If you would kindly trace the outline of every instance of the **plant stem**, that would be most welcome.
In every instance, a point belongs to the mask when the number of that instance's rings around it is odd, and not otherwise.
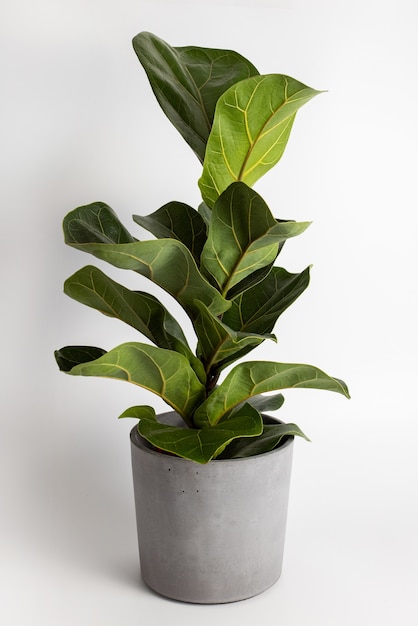
[[[207,395],[211,395],[210,394],[213,390],[214,389],[219,378],[220,373],[215,370],[214,372],[209,372],[207,379],[206,387],[206,391]]]

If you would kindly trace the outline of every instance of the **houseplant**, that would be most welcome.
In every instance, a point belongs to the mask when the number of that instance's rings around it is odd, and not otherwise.
[[[151,293],[129,290],[92,266],[84,267],[65,281],[65,294],[137,329],[149,341],[125,343],[109,350],[88,346],[67,346],[54,353],[60,369],[72,375],[99,376],[129,381],[160,396],[172,410],[160,417],[151,406],[133,406],[119,416],[137,418],[138,424],[132,432],[133,455],[141,448],[146,458],[163,465],[165,474],[181,467],[196,477],[205,468],[232,473],[231,464],[245,474],[243,460],[265,459],[291,447],[294,435],[305,436],[296,424],[286,424],[266,418],[265,413],[278,409],[283,403],[282,389],[295,387],[325,389],[349,396],[345,383],[313,366],[241,359],[265,340],[275,340],[272,331],[279,317],[309,285],[309,267],[295,275],[276,265],[277,258],[286,240],[302,233],[310,223],[276,219],[261,196],[251,186],[282,157],[297,110],[320,92],[282,74],[261,75],[247,59],[232,51],[192,47],[173,48],[153,34],[143,32],[133,38],[134,49],[163,111],[193,150],[202,164],[202,174],[198,182],[203,201],[197,210],[179,201],[170,202],[147,216],[134,216],[134,221],[156,238],[140,241],[128,232],[110,207],[100,201],[74,209],[64,219],[65,242],[119,268],[132,270],[151,280],[177,300],[189,316],[196,335],[196,349],[192,348],[178,322],[163,304]],[[228,597],[186,594],[160,589],[147,573],[146,581],[165,595],[198,602],[227,601],[253,595],[253,591],[232,592]],[[168,566],[162,561],[157,581]],[[162,504],[157,495],[156,512]],[[275,581],[260,584],[265,588]]]

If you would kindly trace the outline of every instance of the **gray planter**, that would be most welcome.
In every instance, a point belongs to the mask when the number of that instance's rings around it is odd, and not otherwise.
[[[271,452],[244,459],[216,460],[204,465],[155,451],[139,436],[136,427],[131,430],[132,461],[139,548],[142,578],[148,586],[162,595],[185,602],[204,603],[223,603],[236,601],[251,597],[264,591],[276,582],[281,575],[293,446],[293,438],[289,438],[282,446]],[[158,416],[161,421],[172,423],[178,416],[171,412]]]

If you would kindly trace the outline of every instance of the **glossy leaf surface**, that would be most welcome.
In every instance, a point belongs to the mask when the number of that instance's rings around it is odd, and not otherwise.
[[[283,405],[284,401],[284,397],[282,394],[266,395],[260,395],[249,398],[248,403],[255,408],[261,413],[278,410]]]
[[[226,445],[238,437],[255,437],[263,432],[262,418],[258,412],[250,406],[246,405],[236,412],[234,416],[213,427],[200,429],[181,428],[159,423],[156,418],[148,417],[143,413],[138,426],[139,434],[157,448],[181,457],[203,464],[217,457],[224,449]]]
[[[95,309],[108,316],[116,318],[128,324],[143,334],[159,347],[171,349],[180,342],[188,347],[187,341],[179,324],[157,298],[150,294],[143,292],[132,291],[113,280],[96,267],[92,266],[86,266],[75,273],[64,282],[64,293],[77,301]]]
[[[229,290],[227,294],[228,300],[233,301],[240,294],[256,285],[266,278],[270,272],[273,266],[274,260],[273,262],[255,271],[239,282],[233,287]],[[278,249],[278,253],[280,253],[280,249],[283,244],[279,244]]]
[[[72,375],[95,376],[123,380],[140,386],[158,395],[191,425],[189,418],[193,411],[203,400],[205,396],[205,389],[190,365],[186,357],[176,352],[140,343],[130,342],[121,345],[111,350],[96,360],[74,366],[68,373]]]
[[[219,372],[228,364],[257,346],[266,339],[275,339],[274,335],[259,335],[242,332],[237,332],[228,327],[216,316],[214,316],[204,304],[195,302],[199,309],[199,314],[194,322],[194,327],[199,339],[197,351],[200,358],[206,364],[207,374],[214,366]]]
[[[220,458],[245,458],[268,452],[279,446],[285,437],[292,436],[299,436],[309,440],[297,425],[289,423],[290,424],[268,424],[264,425],[263,433],[260,436],[253,439],[236,439],[229,444],[222,454]]]
[[[235,286],[256,271],[273,263],[278,253],[278,245],[287,239],[299,235],[309,226],[309,222],[279,222],[274,218],[264,200],[244,183],[239,182],[232,184],[224,191],[215,204],[207,240],[201,256],[201,269],[209,278],[213,280],[224,295]]]
[[[127,418],[145,419],[152,420],[156,420],[156,414],[154,408],[146,405],[140,406],[133,406],[127,409],[120,415],[118,419]]]
[[[207,145],[203,171],[199,184],[203,199],[210,208],[219,196],[232,182],[242,181],[251,186],[280,160],[287,143],[296,112],[304,104],[319,93],[287,75],[270,74],[262,76],[253,76],[230,87],[219,99],[216,110],[212,129]]]
[[[189,249],[197,263],[199,263],[202,250],[206,240],[206,225],[204,220],[200,214],[194,209],[188,205],[180,202],[170,202],[159,209],[150,215],[146,216],[134,215],[133,218],[135,222],[150,232],[158,238],[173,238],[179,240]]]
[[[114,281],[95,266],[86,266],[67,279],[64,284],[64,293],[81,303],[93,308],[108,316],[118,319],[134,328],[140,332],[157,346],[182,353],[188,358],[195,370],[199,373],[199,377],[204,380],[204,372],[201,362],[195,357],[179,324],[157,298],[150,294],[144,292],[132,291]]]
[[[198,211],[205,223],[208,229],[211,220],[212,214],[212,210],[203,202],[201,202],[198,207]]]
[[[89,346],[66,346],[54,352],[55,358],[61,371],[68,372],[76,365],[94,360],[106,354],[106,350],[97,347]]]
[[[207,140],[211,129],[215,107],[218,99],[230,86],[243,79],[259,73],[255,67],[246,59],[234,51],[205,48],[191,46],[174,48],[151,33],[141,32],[133,40],[133,46],[139,60],[146,72],[155,95],[162,109],[172,123],[191,147],[202,163],[204,158]]]
[[[196,424],[201,425],[208,422],[213,425],[217,423],[235,407],[252,397],[266,392],[288,388],[307,388],[327,390],[337,392],[349,397],[348,389],[343,381],[329,376],[318,368],[310,365],[255,361],[249,361],[235,366],[223,381],[197,410],[194,417]]]
[[[136,241],[130,234],[122,224],[112,208],[101,202],[96,202],[91,204],[79,207],[68,213],[65,218],[63,225],[66,243],[70,245],[75,244],[89,243],[93,242],[106,244],[115,243],[119,244],[126,243],[130,243]]]
[[[231,308],[223,315],[223,321],[228,325],[236,330],[241,330],[247,332],[264,334],[272,331],[278,318],[299,296],[307,287],[309,283],[309,267],[299,274],[292,274],[279,267],[273,267],[265,279],[253,287],[242,293],[232,301]]]
[[[220,294],[200,273],[190,251],[180,241],[173,239],[150,240],[116,244],[110,243],[102,243],[96,231],[92,232],[90,228],[83,230],[86,213],[90,207],[94,217],[97,210],[97,204],[82,207],[82,220],[77,209],[70,213],[64,221],[64,231],[66,243],[76,248],[87,252],[120,268],[133,270],[145,276],[164,289],[180,302],[192,318],[196,313],[194,299],[202,300],[217,316],[229,308],[230,304]],[[107,236],[107,231],[103,228],[103,237]],[[78,224],[75,230],[73,224]],[[112,234],[114,230],[112,222]]]

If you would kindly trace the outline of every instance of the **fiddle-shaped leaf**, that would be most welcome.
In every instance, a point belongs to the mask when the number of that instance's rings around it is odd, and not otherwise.
[[[296,80],[287,76],[278,74],[271,74],[260,76],[253,76],[232,86],[220,97],[216,109],[212,130],[208,140],[203,171],[199,184],[203,199],[210,208],[219,196],[232,182],[242,181],[251,186],[280,160],[287,143],[296,113],[300,107],[320,92],[310,88]]]
[[[231,307],[223,316],[224,323],[236,330],[263,334],[271,332],[278,318],[299,296],[307,287],[309,283],[309,267],[299,274],[292,274],[279,267],[273,267],[267,277],[262,281],[233,299]]]
[[[270,272],[273,266],[275,258],[273,262],[255,271],[239,282],[235,286],[229,290],[227,294],[228,300],[232,301],[240,294],[256,285],[267,277]],[[278,253],[280,253],[280,249],[284,244],[284,242],[278,246]]]
[[[197,350],[198,355],[205,365],[207,375],[214,368],[219,372],[230,363],[240,357],[252,350],[266,339],[275,339],[274,335],[267,334],[263,335],[243,332],[237,332],[228,327],[216,316],[214,316],[204,304],[200,302],[195,302],[199,310],[199,314],[194,322],[194,327],[199,340]]]
[[[67,346],[53,352],[60,370],[64,372],[68,372],[76,365],[94,360],[106,354],[106,350],[97,347],[89,346]]]
[[[208,238],[201,255],[201,271],[216,284],[220,292],[225,295],[247,277],[259,270],[272,264],[278,253],[279,244],[291,237],[297,236],[309,226],[309,222],[278,221],[274,218],[265,202],[257,193],[242,182],[232,184],[224,191],[215,204],[209,229]]]
[[[263,432],[263,425],[261,415],[252,407],[245,405],[230,418],[213,427],[198,429],[172,426],[158,422],[156,416],[142,407],[133,407],[124,412],[123,417],[139,417],[138,431],[141,436],[158,449],[202,464],[206,463],[219,455],[229,443],[238,437],[247,438],[255,437]]]
[[[92,266],[86,266],[76,272],[64,282],[64,293],[79,302],[95,309],[108,316],[119,319],[139,331],[159,347],[176,350],[175,345],[181,342],[188,348],[187,340],[181,328],[175,319],[161,303],[157,298],[150,294],[143,292],[132,291],[113,280],[96,267]]]
[[[225,90],[238,81],[258,73],[255,67],[241,55],[233,51],[188,46],[173,48],[163,40],[148,32],[141,32],[133,40],[134,50],[147,75],[155,95],[162,109],[172,123],[191,147],[203,164],[207,140],[211,129],[216,102]]]
[[[106,244],[115,244],[130,243],[136,241],[124,227],[111,207],[101,202],[95,202],[88,205],[81,206],[68,213],[64,220],[63,226],[64,230],[66,243],[70,245],[94,242]]]
[[[133,406],[127,409],[120,415],[119,415],[118,419],[127,418],[135,418],[141,420],[141,419],[148,420],[156,420],[156,413],[154,408],[146,405],[140,406]]]
[[[213,286],[209,284],[199,271],[190,251],[180,241],[173,239],[164,239],[141,241],[135,241],[130,243],[112,244],[102,243],[95,233],[91,233],[91,228],[84,231],[82,227],[83,221],[79,216],[79,209],[75,209],[64,218],[64,231],[66,243],[76,248],[87,252],[122,269],[129,269],[137,272],[148,278],[171,294],[185,309],[193,320],[197,312],[193,300],[198,299],[204,302],[215,315],[219,315],[228,309],[230,305]],[[82,207],[82,216],[84,217],[89,207]],[[96,205],[90,205],[93,215],[96,211]],[[72,228],[77,222],[77,229]]]
[[[249,361],[237,365],[233,368],[202,405],[197,408],[194,417],[195,425],[202,426],[208,423],[212,425],[216,424],[237,406],[252,397],[266,392],[291,388],[303,388],[320,389],[338,392],[349,398],[349,393],[347,387],[343,381],[329,376],[318,368],[310,365],[255,361]]]
[[[284,396],[281,394],[268,395],[266,396],[261,394],[251,398],[247,400],[248,404],[249,404],[255,408],[261,413],[278,410],[283,405],[284,401]]]
[[[197,406],[201,404],[205,397],[205,387],[199,380],[186,357],[176,352],[136,342],[129,342],[116,347],[91,362],[81,362],[67,372],[72,375],[93,376],[124,380],[149,390],[159,396],[191,425],[191,416]]]
[[[220,456],[221,459],[244,458],[249,457],[268,452],[278,447],[285,437],[290,437],[299,436],[309,441],[306,436],[296,424],[289,423],[287,424],[280,423],[276,424],[265,424],[262,435],[252,439],[236,439],[229,444]]]
[[[153,234],[156,238],[172,238],[177,239],[183,243],[191,252],[196,263],[199,264],[202,250],[207,238],[205,221],[199,213],[194,209],[186,204],[179,202],[170,202],[159,209],[150,215],[146,216],[133,215],[133,218],[135,222]]]
[[[139,331],[157,346],[182,353],[188,358],[193,367],[199,374],[199,378],[204,382],[204,373],[201,362],[195,357],[179,324],[157,298],[150,294],[144,292],[132,291],[116,282],[94,266],[87,266],[79,270],[64,282],[64,293],[81,303],[93,308],[108,316],[113,317],[122,321]]]

